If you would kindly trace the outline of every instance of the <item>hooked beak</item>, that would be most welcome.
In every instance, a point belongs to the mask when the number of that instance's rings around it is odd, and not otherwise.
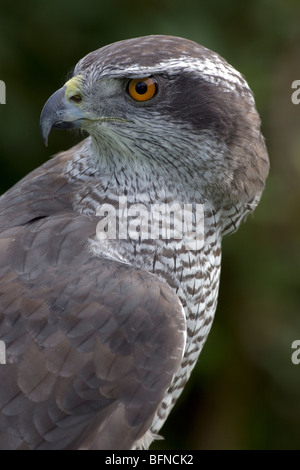
[[[51,96],[46,103],[43,108],[40,119],[40,127],[43,139],[46,146],[48,145],[48,137],[52,129],[69,129],[80,128],[87,117],[78,104],[70,99],[70,82],[74,82],[74,78],[68,82]]]
[[[82,90],[82,75],[77,75],[72,78],[61,88],[50,97],[43,108],[40,119],[40,127],[43,139],[46,146],[48,145],[48,139],[51,129],[72,129],[86,127],[89,121],[89,129],[91,123],[96,122],[128,123],[129,121],[125,118],[117,116],[96,116],[92,113],[82,109],[83,99],[84,101]]]

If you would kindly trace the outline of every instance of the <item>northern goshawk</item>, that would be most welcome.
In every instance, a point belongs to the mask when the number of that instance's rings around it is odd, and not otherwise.
[[[117,42],[94,51],[79,61],[70,80],[47,100],[41,115],[41,130],[46,143],[51,129],[81,128],[90,135],[79,144],[59,154],[24,178],[0,198],[0,339],[6,350],[6,364],[0,365],[0,449],[146,449],[158,433],[189,377],[210,330],[217,304],[220,271],[222,235],[234,232],[258,203],[267,177],[269,162],[252,93],[242,75],[217,54],[189,40],[168,36],[149,36]]]

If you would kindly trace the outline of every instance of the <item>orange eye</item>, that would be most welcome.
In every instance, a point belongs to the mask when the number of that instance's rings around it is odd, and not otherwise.
[[[147,78],[132,79],[129,83],[128,87],[128,91],[131,97],[135,100],[141,102],[149,100],[156,94],[157,90],[157,82],[152,78],[147,77]]]

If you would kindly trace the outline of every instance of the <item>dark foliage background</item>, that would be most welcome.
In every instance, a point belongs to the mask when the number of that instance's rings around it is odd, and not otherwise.
[[[211,333],[192,377],[163,430],[165,441],[158,441],[152,448],[177,449],[300,449],[300,367],[291,362],[291,343],[300,337],[299,240],[300,164],[300,107],[291,103],[292,82],[300,77],[300,4],[298,0],[254,0],[247,2],[240,0],[150,0],[146,2],[134,0],[63,0],[14,2],[2,0],[0,7],[0,79],[5,81],[7,89],[7,105],[0,105],[0,194],[55,152],[68,148],[79,139],[74,134],[52,132],[48,149],[44,147],[39,132],[39,113],[50,94],[63,84],[73,66],[83,55],[108,43],[135,36],[151,34],[170,34],[190,38],[218,52],[245,75],[255,95],[271,160],[271,171],[260,206],[238,233],[224,241],[222,276],[218,310]]]

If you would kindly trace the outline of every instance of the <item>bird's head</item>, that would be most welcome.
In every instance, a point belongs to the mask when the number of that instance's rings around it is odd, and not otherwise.
[[[113,158],[124,159],[123,166],[131,159],[149,167],[159,166],[172,173],[173,169],[190,185],[219,199],[226,198],[233,200],[250,200],[262,192],[269,167],[267,152],[260,131],[260,120],[256,110],[252,93],[243,76],[217,54],[191,41],[182,38],[166,36],[147,36],[114,43],[92,52],[79,61],[75,68],[73,77],[59,90],[52,95],[45,105],[41,115],[41,131],[46,144],[51,129],[83,128],[91,135],[94,148],[100,159],[102,154],[107,153]]]

